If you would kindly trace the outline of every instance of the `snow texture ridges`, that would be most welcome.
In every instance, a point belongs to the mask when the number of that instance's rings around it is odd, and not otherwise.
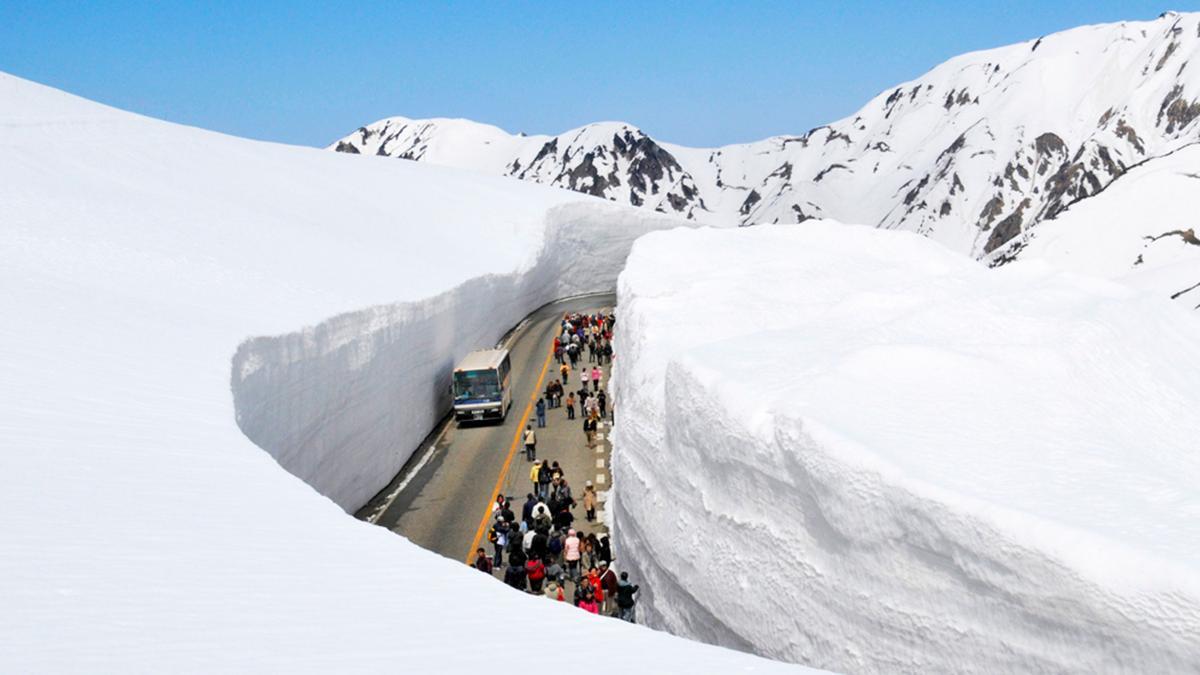
[[[1197,496],[1200,389],[1200,322],[1168,300],[1023,262],[992,271],[911,234],[816,222],[805,228],[762,227],[739,230],[682,230],[648,235],[637,242],[619,282],[618,362],[610,385],[615,394],[612,509],[618,549],[647,589],[642,611],[650,625],[670,632],[786,660],[844,672],[1195,672],[1200,666],[1200,502]]]

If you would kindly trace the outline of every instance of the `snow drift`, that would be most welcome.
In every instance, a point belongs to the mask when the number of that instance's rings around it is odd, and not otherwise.
[[[246,141],[124,113],[0,74],[0,315],[0,538],[0,669],[13,672],[356,671],[392,664],[414,672],[480,670],[511,649],[514,625],[554,644],[589,644],[618,669],[764,671],[779,665],[693,643],[514,593],[494,580],[351,517],[275,464],[237,426],[230,379],[232,357],[241,424],[261,438],[313,444],[318,456],[283,452],[278,459],[346,504],[369,491],[353,481],[386,481],[440,401],[432,378],[461,350],[492,339],[540,300],[610,279],[623,247],[635,233],[662,224],[564,192],[432,167],[345,158],[315,150]],[[360,429],[403,400],[384,460],[381,434]],[[553,281],[559,264],[573,264],[591,279],[576,286]],[[512,293],[486,307],[480,292]]]
[[[670,632],[782,659],[849,672],[1196,672],[1200,667],[1200,460],[1196,452],[1200,429],[1200,322],[1176,303],[1108,282],[1056,272],[1044,264],[1016,263],[993,271],[911,234],[816,222],[801,227],[657,232],[637,241],[619,282],[618,368],[612,380],[615,396],[613,513],[618,547],[650,589],[642,610],[647,623]]]

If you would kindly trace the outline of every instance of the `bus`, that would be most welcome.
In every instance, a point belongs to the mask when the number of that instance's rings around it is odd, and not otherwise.
[[[454,369],[452,383],[453,405],[456,422],[490,419],[504,420],[512,402],[510,357],[508,350],[502,349],[477,350],[466,355]]]

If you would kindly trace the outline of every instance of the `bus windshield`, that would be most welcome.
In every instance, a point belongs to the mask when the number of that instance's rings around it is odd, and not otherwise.
[[[501,399],[501,390],[497,372],[494,368],[485,370],[459,371],[454,373],[454,399],[456,403],[471,401],[496,401]]]

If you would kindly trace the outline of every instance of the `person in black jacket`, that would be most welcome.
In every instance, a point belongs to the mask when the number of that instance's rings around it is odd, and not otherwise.
[[[620,580],[617,585],[617,596],[618,618],[635,624],[635,609],[636,601],[634,597],[641,587],[633,584],[628,581],[628,572],[621,572],[620,576]]]
[[[527,575],[523,560],[519,565],[510,560],[510,565],[507,567],[504,578],[504,582],[512,587],[522,591],[527,591]]]

